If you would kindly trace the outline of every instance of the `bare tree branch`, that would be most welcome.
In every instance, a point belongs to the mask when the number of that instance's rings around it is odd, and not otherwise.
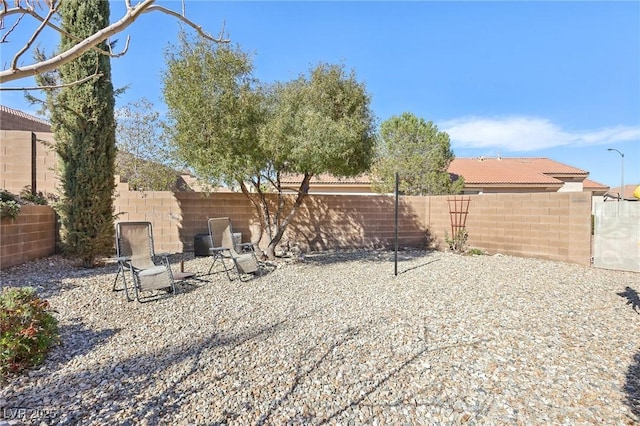
[[[109,52],[105,53],[112,58],[118,58],[124,55],[128,51],[130,39],[130,36],[127,36],[125,44],[125,46],[121,52],[116,54],[113,53],[110,43],[108,46],[109,48]]]
[[[26,9],[19,6],[6,12],[9,14],[20,13],[20,16],[10,31],[9,31],[0,39],[0,43],[7,43],[6,39],[8,36],[22,19],[24,16],[29,15],[64,36],[79,43],[82,39],[71,34],[66,31],[52,22],[47,17],[43,17],[36,12],[34,6],[30,6],[30,1],[26,0],[28,6]],[[119,57],[125,54],[128,49],[128,46],[130,37],[127,35],[127,43],[123,52],[114,55],[110,48],[108,52],[96,46],[91,48],[101,54],[115,58]],[[0,17],[2,17],[2,12],[0,12]]]
[[[184,16],[174,11],[158,5],[151,5],[143,11],[141,13],[151,12],[157,10],[174,17],[180,20],[190,26],[194,29],[203,37],[212,41],[220,43],[226,43],[230,41],[222,38],[223,32],[219,37],[215,37],[203,30],[201,26],[196,24]]]
[[[38,90],[47,90],[68,87],[84,83],[93,79],[99,78],[103,76],[103,74],[97,72],[91,75],[70,83],[54,85],[41,86],[23,87],[2,87],[0,90],[5,91],[19,91],[25,90],[29,91]]]
[[[12,61],[11,66],[11,70],[15,70],[18,68],[17,65],[18,60],[31,46],[35,40],[46,26],[56,12],[59,6],[55,1],[51,1],[49,11],[47,15],[36,30],[32,35],[25,45],[21,50],[17,52]]]
[[[22,19],[25,15],[20,15],[12,26],[0,39],[0,43],[4,43],[6,42],[6,38],[15,30],[20,23]],[[0,29],[4,29],[4,21],[0,19]]]
[[[192,21],[179,13],[161,6],[155,5],[156,0],[142,0],[133,7],[130,0],[125,0],[127,11],[124,17],[83,40],[79,40],[77,44],[69,49],[49,59],[22,67],[17,67],[17,58],[25,52],[21,52],[15,57],[11,68],[0,71],[0,84],[19,79],[34,76],[38,74],[53,70],[76,59],[89,50],[96,48],[102,42],[114,35],[123,31],[140,17],[144,13],[158,11],[177,18],[197,31],[202,37],[218,43],[226,43],[230,41],[223,38],[223,31],[218,38],[212,36]],[[28,46],[32,44],[43,25],[48,26],[61,33],[71,37],[51,22],[51,12],[44,18],[37,13],[34,6],[40,2],[25,1],[26,7],[21,6],[21,0],[16,0],[15,7],[9,8],[6,0],[1,0],[0,21],[5,17],[15,14],[29,14],[43,23],[29,41]],[[128,50],[128,40],[124,51],[115,55],[111,52],[104,52],[113,57],[121,56]],[[46,1],[52,11],[56,0]],[[59,0],[60,4],[65,0]],[[1,86],[0,90],[6,90]]]

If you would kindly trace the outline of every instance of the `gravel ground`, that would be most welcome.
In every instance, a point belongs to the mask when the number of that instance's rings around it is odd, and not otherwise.
[[[393,253],[381,251],[356,251],[307,255],[303,261],[283,264],[258,280],[229,282],[223,274],[205,276],[189,285],[181,285],[176,296],[148,303],[126,302],[123,292],[111,292],[115,265],[84,271],[55,256],[1,272],[3,286],[33,285],[51,301],[60,324],[63,341],[41,368],[10,380],[0,392],[1,424],[160,424],[165,425],[258,424],[599,424],[637,424],[640,420],[640,305],[640,275],[547,261],[501,256],[466,256],[437,252],[401,252],[397,278],[393,273]],[[206,271],[209,259],[186,259],[185,270]]]

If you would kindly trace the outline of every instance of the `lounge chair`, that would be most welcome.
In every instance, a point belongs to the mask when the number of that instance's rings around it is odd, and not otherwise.
[[[209,218],[208,223],[209,235],[211,239],[211,244],[210,255],[214,257],[213,261],[209,269],[209,274],[218,260],[220,260],[229,279],[232,280],[229,270],[235,269],[241,281],[244,281],[251,274],[262,274],[262,270],[256,256],[254,247],[252,243],[237,243],[234,241],[231,220],[227,217],[221,217],[219,218]],[[230,259],[234,265],[229,269],[225,263],[225,259]]]
[[[150,222],[117,222],[116,227],[116,248],[117,252],[118,272],[114,281],[113,290],[115,291],[124,289],[128,301],[134,300],[129,295],[130,290],[126,278],[126,271],[130,272],[135,297],[140,303],[175,293],[175,283],[167,254],[156,255],[160,258],[161,263],[157,265],[154,261],[156,257],[154,250],[152,227]],[[123,289],[117,289],[118,277],[122,277]],[[150,295],[142,297],[143,292]]]

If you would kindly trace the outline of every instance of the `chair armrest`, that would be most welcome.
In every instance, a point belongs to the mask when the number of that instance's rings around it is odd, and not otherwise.
[[[228,250],[227,248],[223,247],[210,247],[209,250],[210,253],[220,252]]]
[[[118,257],[114,257],[113,259],[118,262],[123,262],[131,260],[131,257],[129,256],[120,256]]]
[[[251,251],[255,251],[254,244],[249,242],[245,243],[241,243],[236,245],[238,251],[239,248],[239,251],[245,251],[246,249],[250,249]]]

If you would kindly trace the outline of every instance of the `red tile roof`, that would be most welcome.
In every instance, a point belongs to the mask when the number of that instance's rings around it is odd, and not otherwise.
[[[448,172],[464,176],[466,185],[499,185],[560,187],[565,184],[559,177],[570,177],[583,178],[583,189],[594,191],[607,191],[608,187],[592,180],[586,179],[588,172],[547,158],[536,157],[530,158],[495,158],[482,157],[478,158],[455,158],[449,166]],[[365,174],[356,177],[346,178],[341,178],[326,174],[322,174],[311,179],[311,184],[332,185],[368,185],[372,182],[369,176]],[[298,174],[290,174],[281,176],[281,182],[286,185],[299,185],[304,175]]]
[[[624,187],[624,198],[627,199],[631,200],[635,200],[637,198],[632,194],[635,190],[640,184],[626,184]],[[622,187],[617,186],[619,187],[610,188],[608,192],[609,194],[616,195],[620,193],[620,188]]]
[[[371,180],[368,175],[362,175],[354,177],[338,177],[328,174],[320,174],[322,175],[312,176],[310,183],[313,184],[327,184],[358,185],[367,185],[371,183]],[[289,174],[281,176],[281,184],[300,184],[303,178],[303,174]]]
[[[38,132],[51,132],[51,125],[47,121],[32,115],[1,105],[0,106],[0,130],[16,130]]]
[[[584,189],[605,191],[609,190],[609,187],[598,182],[589,179],[585,179],[583,182],[583,187]]]
[[[556,178],[560,176],[573,176],[578,177],[582,175],[586,178],[589,172],[545,158],[492,158],[481,157],[477,158],[456,158],[450,164],[448,172],[463,176],[466,184],[488,184],[563,185],[562,181]]]

